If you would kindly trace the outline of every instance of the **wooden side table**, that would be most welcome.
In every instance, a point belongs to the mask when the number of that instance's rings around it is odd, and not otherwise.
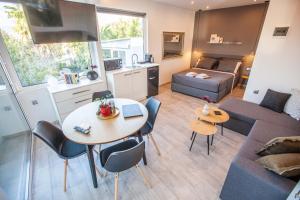
[[[247,75],[242,75],[241,78],[240,86],[241,88],[244,84],[249,78],[249,76]]]
[[[215,124],[220,124],[221,126],[221,135],[223,135],[223,123],[227,122],[229,120],[229,116],[227,112],[225,112],[225,111],[213,106],[210,106],[209,109],[209,114],[207,115],[205,115],[202,113],[203,107],[200,107],[195,110],[195,113],[198,118],[203,121],[209,122]],[[217,115],[216,116],[215,111],[219,111],[221,114],[222,115]]]
[[[189,151],[191,151],[193,144],[197,135],[198,134],[202,135],[207,136],[207,152],[209,156],[210,137],[212,134],[212,137],[217,131],[217,129],[215,125],[208,122],[203,121],[199,120],[193,120],[191,124],[191,128],[193,132],[192,131],[192,136],[191,138],[192,142]],[[213,140],[213,136],[212,138],[211,144],[212,146]]]

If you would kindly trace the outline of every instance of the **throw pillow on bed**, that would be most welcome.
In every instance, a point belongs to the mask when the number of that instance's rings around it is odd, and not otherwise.
[[[217,68],[218,71],[228,72],[233,73],[237,73],[242,63],[240,60],[228,59],[223,59],[219,61],[219,64]]]
[[[257,162],[267,169],[274,172],[279,175],[286,177],[295,177],[300,176],[300,153],[292,153],[288,154],[281,154],[265,156],[261,158],[260,158],[255,162]]]
[[[287,102],[284,109],[284,112],[288,114],[292,117],[296,119],[296,120],[300,120],[300,90],[294,89],[292,89],[291,92],[291,96]]]
[[[268,89],[264,97],[264,98],[260,104],[260,106],[267,108],[279,113],[282,113],[284,109],[285,105],[289,98],[290,98],[291,94],[286,93],[282,93],[274,91],[270,89]]]
[[[258,155],[263,156],[271,155],[275,154],[292,153],[300,153],[300,136],[291,136],[289,137],[277,137],[273,139],[266,143],[262,149],[257,152]]]
[[[205,57],[201,58],[196,67],[199,68],[207,69],[211,69],[215,66],[218,61],[217,60],[213,58],[212,58]]]

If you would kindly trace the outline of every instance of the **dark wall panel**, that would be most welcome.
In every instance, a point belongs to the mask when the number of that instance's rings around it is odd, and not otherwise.
[[[195,17],[195,22],[193,44],[193,53],[191,65],[194,64],[199,56],[199,53],[206,54],[228,55],[239,56],[245,56],[255,52],[263,23],[268,3],[267,3],[245,6],[204,11],[197,11]],[[211,34],[216,34],[224,38],[224,42],[240,42],[243,44],[209,44]]]

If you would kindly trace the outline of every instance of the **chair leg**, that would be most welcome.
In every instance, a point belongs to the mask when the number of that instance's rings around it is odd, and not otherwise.
[[[157,144],[154,139],[152,135],[153,134],[149,134],[149,136],[155,147],[159,156],[161,155],[160,151]]]
[[[118,185],[119,173],[115,173],[115,188],[114,199],[117,200],[118,198]]]
[[[136,168],[138,172],[143,178],[145,185],[149,187],[150,189],[152,187],[149,181],[139,166],[140,165],[136,165]]]
[[[65,160],[64,163],[64,192],[66,192],[67,177],[67,170],[68,164],[68,160]]]

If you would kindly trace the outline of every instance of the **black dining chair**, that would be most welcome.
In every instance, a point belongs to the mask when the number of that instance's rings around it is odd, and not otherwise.
[[[146,105],[145,105],[148,111],[148,118],[146,124],[140,129],[138,134],[139,134],[143,136],[147,135],[153,143],[157,151],[158,155],[161,155],[159,148],[156,142],[153,137],[152,133],[156,119],[157,115],[161,105],[161,102],[153,97],[151,97],[147,100]]]
[[[66,192],[67,173],[68,161],[70,159],[72,159],[80,156],[86,153],[86,146],[84,145],[75,143],[66,138],[61,130],[55,126],[48,122],[44,121],[39,121],[37,124],[36,128],[33,130],[33,134],[39,138],[55,151],[60,158],[64,159],[64,191]]]
[[[118,185],[119,173],[135,166],[139,173],[143,178],[146,185],[151,186],[148,180],[141,169],[140,169],[138,164],[142,158],[144,153],[145,147],[145,142],[138,143],[135,139],[130,139],[114,145],[100,151],[100,162],[103,168],[107,170],[109,172],[111,172],[115,174],[115,188],[114,199],[117,200],[118,198]]]
[[[94,101],[98,99],[106,97],[104,98],[114,98],[114,97],[111,91],[107,90],[103,91],[93,93],[92,97],[92,101]]]

